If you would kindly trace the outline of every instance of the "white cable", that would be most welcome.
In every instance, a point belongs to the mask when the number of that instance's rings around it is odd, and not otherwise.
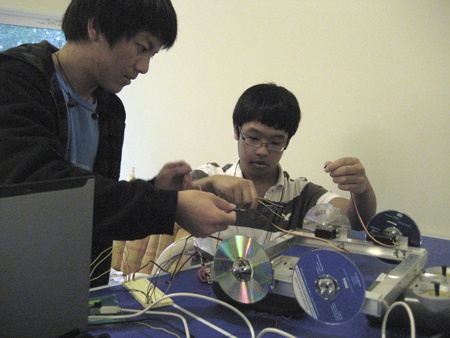
[[[411,338],[415,338],[416,337],[415,328],[415,323],[414,316],[411,309],[408,304],[402,301],[397,301],[392,304],[389,307],[386,312],[383,319],[382,326],[382,338],[386,338],[386,330],[387,320],[390,313],[392,309],[398,306],[403,306],[406,310],[408,314],[410,322],[410,333]]]
[[[150,306],[146,308],[145,308],[142,310],[136,310],[137,312],[133,314],[129,315],[96,315],[90,316],[87,318],[92,319],[109,319],[113,320],[118,319],[128,319],[136,317],[146,313],[151,307]],[[124,311],[127,309],[122,309],[120,310]]]
[[[255,336],[254,330],[252,325],[245,315],[240,311],[231,305],[218,299],[202,295],[186,293],[174,293],[160,298],[151,305],[151,307],[154,306],[161,301],[167,298],[180,297],[190,297],[199,298],[205,300],[206,300],[217,303],[228,308],[233,311],[244,320],[244,321],[247,325],[249,329],[251,334],[251,338],[254,338]]]
[[[184,328],[185,330],[186,338],[190,338],[190,334],[187,322],[185,318],[183,316],[176,313],[167,312],[155,311],[148,311],[145,313],[150,314],[177,317],[183,322]],[[127,312],[139,312],[139,310],[129,309],[122,309],[122,311]]]
[[[288,338],[295,338],[298,336],[294,336],[288,333],[278,329],[274,328],[265,328],[260,332],[256,338],[260,338],[261,337],[265,334],[268,333],[275,333]]]
[[[184,293],[176,293],[167,295],[160,298],[150,305],[142,310],[135,310],[136,312],[130,315],[121,315],[107,316],[99,315],[89,316],[90,319],[108,319],[112,320],[119,319],[128,319],[136,317],[146,313],[150,310],[160,302],[166,299],[169,299],[177,297],[189,297],[198,298],[209,301],[217,303],[230,309],[243,319],[247,325],[249,329],[251,334],[251,338],[255,338],[254,330],[252,325],[245,315],[237,309],[231,305],[220,300],[210,297],[196,294]],[[127,311],[129,310],[123,309],[121,311]],[[152,311],[148,313],[156,313]]]

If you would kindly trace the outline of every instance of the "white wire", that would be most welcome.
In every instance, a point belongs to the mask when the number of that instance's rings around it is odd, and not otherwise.
[[[136,312],[130,315],[117,315],[107,316],[99,315],[89,316],[90,319],[108,319],[112,320],[119,319],[128,319],[136,317],[146,313],[154,307],[160,302],[164,300],[179,297],[189,297],[198,298],[209,301],[217,303],[230,309],[243,319],[247,325],[249,329],[251,334],[251,338],[255,338],[254,330],[252,325],[245,315],[233,306],[218,299],[202,295],[186,293],[175,293],[173,294],[167,295],[160,298],[147,307],[142,310],[135,310]],[[126,309],[122,309],[122,311],[129,311]],[[154,313],[153,311],[148,313]]]
[[[294,336],[288,333],[278,329],[274,328],[265,328],[258,334],[256,338],[259,338],[263,336],[264,334],[269,333],[275,333],[288,338],[295,338],[298,336]]]
[[[161,301],[167,298],[180,297],[189,297],[198,298],[209,301],[217,303],[230,309],[235,312],[238,316],[240,316],[247,325],[249,329],[251,334],[251,338],[255,338],[255,335],[253,327],[251,323],[243,313],[231,305],[218,299],[202,295],[186,293],[174,293],[160,298],[151,305],[151,307],[154,306]]]
[[[190,333],[186,319],[183,316],[176,313],[167,312],[155,311],[148,311],[145,313],[150,314],[177,317],[182,321],[184,326],[186,337],[186,338],[190,338]],[[122,309],[122,311],[127,312],[140,312],[139,310],[129,309]]]
[[[411,309],[408,304],[402,301],[397,301],[392,304],[389,307],[386,312],[383,319],[382,326],[382,338],[386,338],[386,330],[387,320],[390,313],[392,309],[398,306],[403,306],[406,310],[408,314],[410,322],[410,330],[411,338],[415,338],[416,337],[415,328],[415,323],[414,316]]]

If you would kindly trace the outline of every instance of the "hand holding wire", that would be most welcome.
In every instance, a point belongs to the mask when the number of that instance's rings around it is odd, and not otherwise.
[[[201,190],[208,191],[234,204],[240,209],[255,210],[258,205],[258,195],[253,181],[238,177],[226,175],[215,175],[207,177],[194,181],[196,185],[201,187]]]
[[[194,190],[187,190],[178,192],[178,201],[175,221],[188,232],[196,237],[206,237],[216,232],[222,231],[226,229],[228,225],[236,223],[236,218],[235,205],[226,201],[211,193]]]
[[[369,184],[368,179],[366,175],[364,166],[361,163],[358,158],[348,157],[336,160],[332,162],[330,161],[325,162],[324,171],[329,174],[333,181],[333,182],[337,184],[339,189],[357,194],[360,194],[366,191]]]

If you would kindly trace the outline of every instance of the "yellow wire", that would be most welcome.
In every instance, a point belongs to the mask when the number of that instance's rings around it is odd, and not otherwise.
[[[92,276],[96,268],[106,259],[113,254],[112,253],[113,246],[111,246],[100,253],[95,260],[91,262],[91,271],[90,276],[91,280],[89,281],[93,281],[97,279],[110,272],[111,269],[109,269],[98,276],[94,278],[92,278]],[[98,261],[108,250],[109,252],[109,253],[99,261]],[[96,263],[96,264],[93,268],[92,266]]]
[[[113,249],[113,246],[110,247],[101,252],[94,261],[91,262],[91,266],[106,252]]]
[[[142,322],[135,322],[138,324],[146,326],[154,330],[160,330],[165,332],[176,337],[181,338],[180,336],[164,328],[160,327],[155,327],[149,324]]]
[[[347,254],[351,254],[348,251],[340,247],[325,239],[311,236],[305,235],[301,233],[290,230],[290,231],[281,228],[272,222],[271,222],[263,215],[259,213],[256,213],[259,215],[265,218],[266,218],[266,220],[270,222],[270,224],[278,230],[285,233],[294,235],[294,236],[307,238],[310,239],[324,242],[331,246],[337,250],[343,252]],[[277,216],[283,219],[285,218],[281,216],[272,210],[268,207],[268,204],[262,202],[268,202],[273,205],[280,206],[270,201],[264,199],[260,199],[259,203],[265,207]]]
[[[376,243],[382,246],[391,248],[395,247],[395,244],[393,245],[386,244],[381,242],[374,238],[368,230],[360,214],[359,210],[353,197],[353,193],[351,193],[351,200],[357,213],[358,219],[366,234]],[[266,199],[260,199],[259,202],[262,205],[268,208],[269,211],[275,215],[281,218],[283,218],[283,217],[271,209],[270,210],[269,205],[279,206],[280,208],[280,205]],[[304,234],[298,234],[297,232],[296,236],[301,236],[313,239],[321,240],[326,242],[333,246],[333,247],[338,248],[345,251],[347,251],[323,239],[309,236],[305,236]],[[272,222],[272,225],[282,232],[292,233],[293,232],[288,232],[278,227],[274,224]]]
[[[273,226],[280,231],[285,233],[294,235],[294,236],[306,238],[319,241],[326,243],[334,248],[339,251],[343,252],[347,254],[351,254],[348,251],[334,244],[330,241],[319,237],[311,236],[306,235],[298,232],[292,231],[288,231],[277,226],[276,224],[272,223],[271,222],[272,226]]]
[[[368,230],[360,214],[359,210],[353,197],[353,193],[351,193],[351,200],[353,204],[357,214],[359,221],[365,232],[374,242],[382,246],[391,248],[395,247],[395,244],[393,245],[386,244],[381,242],[374,238]]]

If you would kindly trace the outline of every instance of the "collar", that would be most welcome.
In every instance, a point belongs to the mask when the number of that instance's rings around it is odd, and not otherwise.
[[[225,174],[228,175],[238,177],[243,177],[242,171],[239,164],[240,160],[237,160],[232,166],[225,171]],[[278,170],[278,177],[277,182],[274,186],[284,186],[285,173],[284,172],[279,162],[277,166]]]

